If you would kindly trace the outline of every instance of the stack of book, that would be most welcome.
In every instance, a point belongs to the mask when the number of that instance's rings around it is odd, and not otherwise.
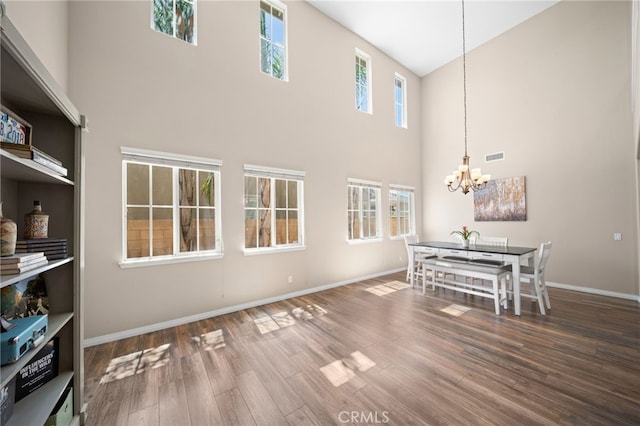
[[[16,253],[23,253],[44,252],[44,254],[48,260],[53,260],[66,258],[68,256],[67,245],[67,239],[61,238],[43,238],[39,239],[21,240],[16,242]]]
[[[61,161],[28,144],[19,144],[15,143],[1,142],[0,144],[2,149],[9,152],[18,157],[32,160],[63,176],[67,176],[67,168],[63,167]]]
[[[23,273],[47,264],[47,259],[45,256],[44,252],[35,252],[31,253],[17,253],[10,256],[0,257],[0,272],[4,275],[10,275]]]

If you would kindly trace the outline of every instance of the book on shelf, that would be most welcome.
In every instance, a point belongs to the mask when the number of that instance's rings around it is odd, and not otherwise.
[[[22,262],[14,263],[6,263],[0,264],[0,271],[10,270],[20,268],[24,268],[36,263],[42,262],[43,259],[48,259],[44,254],[43,255],[36,258],[30,259]]]
[[[36,151],[32,151],[32,160],[46,167],[63,176],[67,176],[67,169],[50,160],[49,158]]]
[[[24,253],[43,252],[49,261],[50,260],[64,259],[68,256],[67,245],[67,240],[59,238],[44,238],[42,239],[22,240],[16,241],[16,253]]]
[[[49,169],[61,175],[66,176],[68,172],[66,168],[62,166],[62,162],[54,157],[31,145],[2,142],[0,144],[1,148],[21,158],[29,159],[48,168]]]
[[[66,246],[67,242],[67,238],[37,238],[39,239],[34,239],[20,240],[16,241],[16,248],[35,248],[47,246]],[[36,249],[31,251],[37,251]]]
[[[12,255],[8,256],[0,257],[0,265],[12,265],[24,263],[31,261],[37,260],[44,256],[44,251],[37,251],[39,252],[20,253],[16,253]]]
[[[37,268],[41,266],[46,265],[48,261],[46,256],[42,256],[42,257],[39,261],[29,264],[25,266],[7,265],[0,265],[0,273],[3,275],[11,275],[24,273]]]

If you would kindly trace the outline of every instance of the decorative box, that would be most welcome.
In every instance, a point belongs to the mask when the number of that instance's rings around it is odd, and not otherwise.
[[[29,394],[33,392],[58,375],[59,354],[58,353],[58,338],[56,337],[45,344],[27,365],[19,371],[16,377],[15,401],[16,403]]]
[[[73,388],[71,387],[66,389],[62,396],[56,405],[51,415],[44,424],[44,426],[68,426],[71,424],[73,417]]]
[[[9,420],[13,413],[15,394],[15,384],[16,380],[14,376],[7,384],[0,389],[0,424],[5,425]]]
[[[13,327],[5,331],[0,334],[1,364],[3,365],[15,362],[21,357],[30,349],[37,346],[42,342],[47,331],[48,323],[48,315],[39,315],[28,317],[15,319],[8,321]]]

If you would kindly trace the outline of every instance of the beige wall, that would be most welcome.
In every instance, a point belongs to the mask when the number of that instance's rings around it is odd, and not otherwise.
[[[424,236],[433,239],[448,239],[448,231],[465,224],[485,235],[508,236],[510,245],[536,246],[550,239],[553,243],[547,279],[562,284],[638,296],[638,251],[636,171],[630,94],[631,2],[563,1],[468,54],[467,67],[469,150],[472,165],[495,177],[526,176],[527,222],[473,222],[473,194],[449,193],[443,183],[444,176],[461,163],[464,146],[462,123],[462,63],[457,60],[428,75],[422,82],[424,193]],[[505,161],[484,164],[484,154],[505,151]],[[614,232],[622,232],[622,241],[613,241]],[[473,21],[466,26],[471,30]]]
[[[383,217],[384,242],[356,245],[347,245],[346,186],[349,177],[383,182],[383,214],[388,212],[388,184],[415,185],[417,205],[422,206],[419,79],[304,2],[289,2],[290,82],[280,82],[259,72],[258,1],[198,3],[198,47],[194,47],[151,30],[149,2],[70,2],[70,98],[89,119],[90,132],[86,134],[86,227],[85,338],[92,338],[209,312],[213,310],[401,268],[407,265],[403,241],[388,239],[389,218]],[[122,235],[121,146],[141,148],[222,159],[222,212],[225,259],[121,270]],[[305,171],[306,251],[243,256],[243,167],[244,163]],[[373,57],[373,116],[354,110],[354,56],[356,47]],[[393,84],[395,71],[408,78],[409,130],[396,128],[393,119]]]
[[[67,93],[68,89],[68,2],[64,0],[5,0],[6,8],[5,12],[38,57],[43,63],[61,88]]]

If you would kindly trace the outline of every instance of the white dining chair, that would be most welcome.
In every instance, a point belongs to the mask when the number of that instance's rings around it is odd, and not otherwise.
[[[407,254],[407,268],[406,281],[410,280],[411,271],[413,270],[414,277],[414,281],[422,278],[424,272],[423,265],[423,261],[428,258],[435,257],[434,255],[430,255],[422,253],[418,251],[414,252],[414,261],[412,266],[411,261],[411,250],[413,250],[409,245],[419,242],[419,237],[416,233],[412,235],[405,235],[404,238],[405,246]]]
[[[476,245],[496,247],[501,247],[505,248],[508,247],[508,237],[487,237],[482,235],[475,238],[472,243]],[[471,260],[472,263],[481,264],[500,267],[505,265],[506,263],[502,261],[488,259],[476,258]]]
[[[550,299],[548,293],[545,280],[545,269],[550,254],[550,250],[552,246],[552,242],[547,242],[541,244],[538,254],[533,266],[520,266],[520,280],[521,284],[520,293],[520,298],[525,297],[537,301],[541,314],[546,316],[546,309],[551,309]],[[513,293],[512,283],[510,283],[509,293]]]
[[[480,235],[475,238],[473,242],[474,244],[479,245],[506,247],[508,246],[508,237],[489,237]]]

